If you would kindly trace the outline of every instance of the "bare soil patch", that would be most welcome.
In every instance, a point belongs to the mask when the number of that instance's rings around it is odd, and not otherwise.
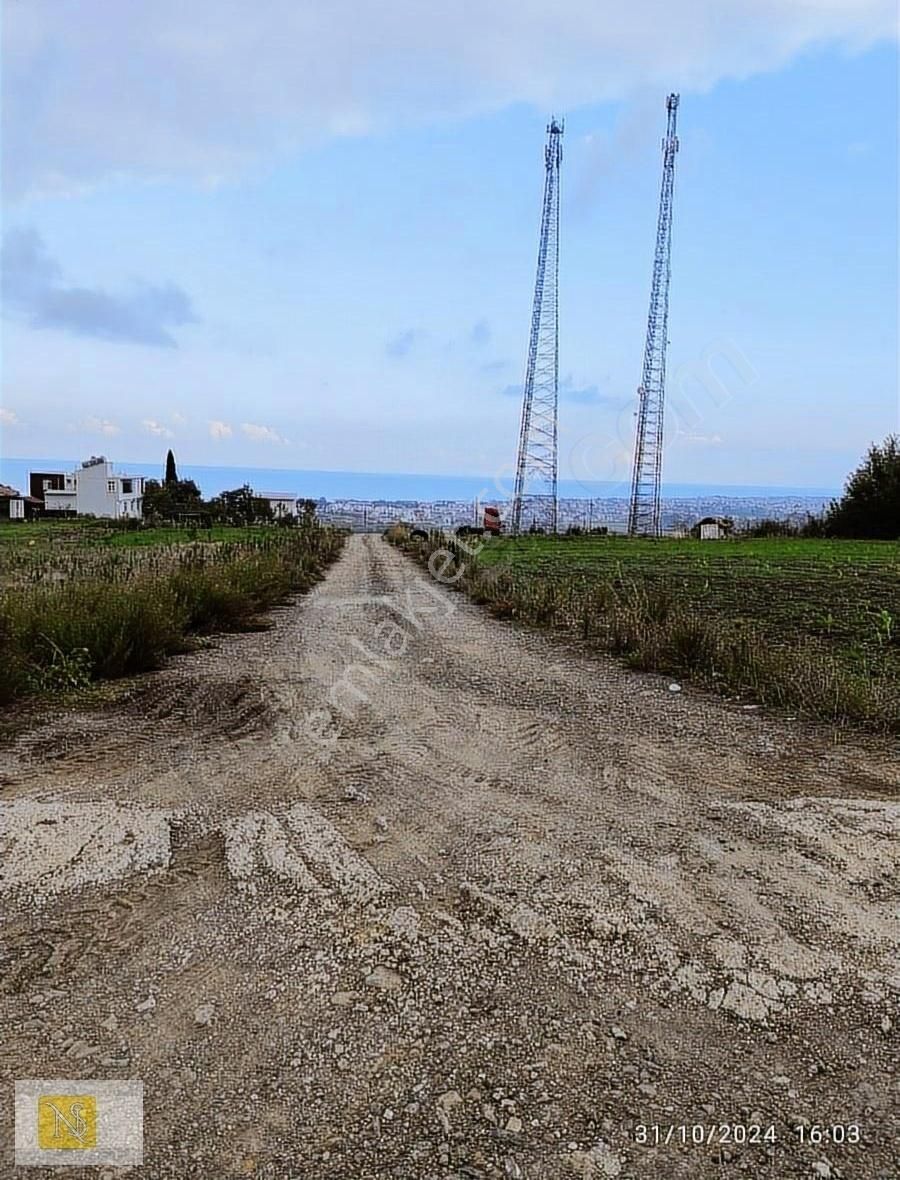
[[[623,669],[551,638],[499,623],[435,583],[379,537],[354,537],[324,581],[295,605],[276,610],[272,627],[178,659],[102,709],[31,720],[0,753],[1,1066],[5,1077],[141,1078],[145,1082],[146,1177],[475,1178],[829,1176],[877,1180],[894,1175],[897,1131],[898,857],[900,767],[890,746],[832,736]],[[711,1144],[657,1143],[643,1127],[775,1125],[777,1143],[746,1143],[716,1133]],[[795,1126],[859,1125],[859,1144],[803,1143]],[[2,1124],[0,1151],[11,1162],[10,1123]]]

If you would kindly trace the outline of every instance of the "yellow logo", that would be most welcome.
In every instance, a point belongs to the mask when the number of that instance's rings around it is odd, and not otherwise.
[[[67,1095],[63,1096],[42,1096],[38,1098],[38,1147],[45,1150],[54,1149],[66,1150],[95,1148],[97,1140],[97,1101],[93,1095]]]

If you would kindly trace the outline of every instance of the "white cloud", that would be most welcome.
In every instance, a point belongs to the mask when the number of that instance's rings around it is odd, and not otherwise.
[[[106,437],[113,437],[121,433],[121,428],[113,421],[95,416],[90,416],[79,423],[70,426],[70,430],[74,432],[92,434],[99,434]]]
[[[173,432],[169,429],[155,420],[151,419],[144,419],[142,422],[142,427],[145,432],[158,437],[173,438],[174,436]]]
[[[218,420],[211,420],[209,423],[209,434],[211,438],[218,440],[224,439],[230,437],[233,433],[232,427],[228,423]]]
[[[174,424],[178,426],[184,426],[187,422],[187,417],[180,412],[177,411],[171,414],[171,419]]]
[[[0,423],[4,426],[11,427],[23,424],[14,411],[4,408],[0,408]]]
[[[720,81],[778,67],[807,47],[831,42],[857,48],[897,35],[895,0],[685,0],[674,9],[658,0],[612,5],[583,0],[495,0],[490,4],[423,5],[417,0],[330,0],[268,0],[262,8],[236,0],[138,0],[88,0],[62,5],[56,0],[5,5],[3,49],[5,180],[11,192],[50,191],[66,194],[118,174],[185,175],[213,184],[267,155],[325,138],[498,109],[516,101],[563,109],[630,95],[640,88],[701,90]]]
[[[255,441],[269,442],[276,444],[287,444],[288,440],[279,435],[279,433],[272,428],[264,425],[249,423],[242,423],[240,428],[244,435]]]

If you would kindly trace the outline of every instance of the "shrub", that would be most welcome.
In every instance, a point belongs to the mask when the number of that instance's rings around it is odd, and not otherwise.
[[[312,523],[287,534],[279,530],[269,538],[212,546],[189,545],[159,546],[160,556],[148,552],[103,553],[104,578],[97,577],[97,562],[85,564],[93,573],[81,577],[79,565],[71,566],[65,582],[16,586],[0,596],[0,701],[7,702],[28,691],[59,691],[78,687],[92,679],[116,677],[159,667],[168,655],[185,649],[188,635],[252,627],[260,613],[293,592],[309,589],[343,545],[343,535]]]
[[[833,501],[825,514],[824,529],[827,536],[879,539],[896,539],[900,534],[900,436],[890,435],[881,446],[873,444],[859,467],[848,479],[844,493],[839,501]]]
[[[23,650],[28,654],[32,683],[41,680],[40,669],[60,660],[70,660],[76,651],[86,652],[94,678],[114,677],[158,667],[165,655],[181,647],[184,621],[169,587],[148,578],[126,584],[92,582],[74,583],[35,591],[21,598],[18,629]]]
[[[90,654],[87,649],[77,648],[67,654],[50,641],[47,641],[51,651],[50,663],[44,665],[35,664],[28,678],[29,686],[39,692],[64,692],[86,687],[92,679],[92,668]]]
[[[669,617],[666,621],[661,648],[662,671],[710,677],[715,669],[720,644],[713,626],[704,619],[694,614],[683,611]]]

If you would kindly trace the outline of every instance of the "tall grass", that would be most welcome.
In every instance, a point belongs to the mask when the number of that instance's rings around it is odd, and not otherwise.
[[[443,574],[449,578],[462,571],[453,585],[497,617],[571,634],[617,656],[632,667],[695,681],[716,691],[741,696],[831,723],[851,723],[877,730],[900,733],[900,686],[895,678],[879,674],[864,661],[848,662],[812,639],[778,643],[760,627],[746,621],[729,620],[664,587],[629,578],[622,570],[590,577],[580,573],[549,578],[533,571],[481,563],[457,541],[433,533],[427,541],[412,541],[406,533],[390,539],[424,564],[432,553],[447,549],[454,558]]]
[[[0,592],[0,702],[7,703],[26,693],[72,687],[89,680],[122,676],[159,667],[168,655],[184,650],[191,635],[255,627],[261,613],[290,594],[308,591],[340,551],[344,538],[338,531],[314,525],[294,530],[272,530],[271,535],[213,546],[171,545],[139,562],[123,564],[113,555],[83,556],[77,571],[69,566],[62,580],[35,583],[27,579]]]

